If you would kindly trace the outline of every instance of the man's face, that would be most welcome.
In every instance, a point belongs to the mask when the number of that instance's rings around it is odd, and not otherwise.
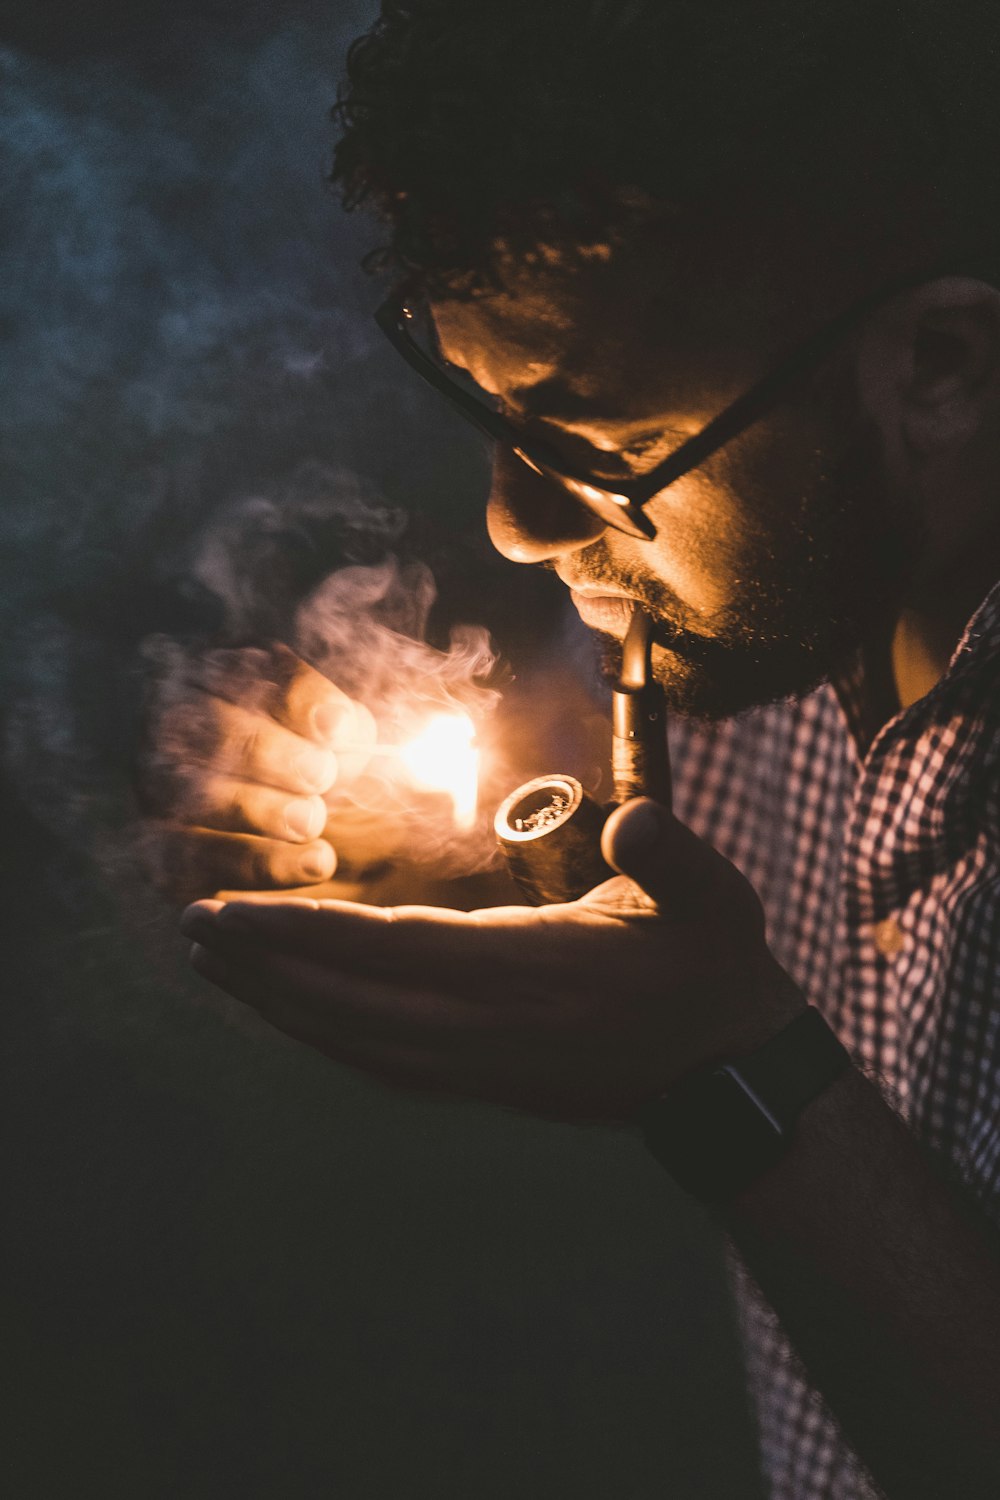
[[[634,601],[642,602],[663,627],[653,665],[673,707],[706,718],[726,717],[750,705],[811,690],[897,608],[918,540],[914,518],[892,499],[884,474],[879,436],[854,399],[848,350],[804,389],[792,390],[772,415],[654,498],[645,508],[657,531],[655,540],[639,540],[610,529],[511,454],[497,455],[489,511],[490,534],[505,556],[549,565],[567,585],[583,621],[602,635],[613,672]],[[449,360],[468,369],[526,431],[546,440],[576,465],[610,480],[649,471],[768,369],[793,339],[794,315],[768,307],[766,297],[740,308],[735,298],[685,297],[665,290],[661,269],[645,255],[611,257],[563,279],[553,274],[521,277],[511,292],[470,303],[440,303],[433,309],[442,347]]]

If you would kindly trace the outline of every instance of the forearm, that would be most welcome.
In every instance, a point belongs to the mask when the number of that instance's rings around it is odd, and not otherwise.
[[[725,1210],[724,1221],[751,1272],[778,1315],[803,1364],[890,1500],[939,1500],[944,1494],[961,1494],[965,1500],[993,1500],[1000,1494],[1000,1272],[992,1237],[963,1202],[929,1167],[912,1137],[873,1085],[852,1069],[807,1108],[796,1127],[794,1144],[784,1159]]]

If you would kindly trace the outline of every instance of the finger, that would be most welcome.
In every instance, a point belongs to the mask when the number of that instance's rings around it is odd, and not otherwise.
[[[322,835],[328,819],[326,804],[319,795],[290,797],[288,793],[256,782],[206,772],[187,776],[184,791],[179,789],[171,809],[173,819],[193,826],[228,832],[251,833],[299,844],[311,842]]]
[[[556,1118],[625,1119],[633,1112],[635,1088],[623,1088],[619,1104],[607,1082],[608,1050],[604,1045],[591,1061],[568,1058],[565,1034],[548,1037],[538,1035],[533,1025],[510,1021],[506,1012],[483,1016],[473,1007],[427,992],[387,986],[362,976],[341,974],[289,956],[259,955],[252,964],[194,943],[190,962],[199,974],[257,1012],[267,1023],[335,1060],[397,1087],[479,1099]]]
[[[375,720],[366,706],[352,699],[321,674],[304,662],[298,661],[283,691],[279,691],[272,711],[275,718],[290,730],[335,752],[338,759],[340,781],[350,780],[361,772],[371,757],[377,736]]]
[[[233,902],[212,911],[198,910],[185,917],[199,925],[187,934],[206,946],[248,955],[266,949],[302,957],[343,973],[363,973],[388,984],[412,985],[418,975],[421,986],[454,996],[484,1011],[493,1008],[503,1015],[529,1017],[539,1033],[558,1026],[568,994],[567,975],[586,975],[593,987],[595,976],[606,970],[611,984],[620,976],[620,964],[607,961],[607,928],[620,938],[620,917],[588,912],[580,905],[534,909],[517,906],[466,913],[438,907],[375,907],[354,901],[316,901],[251,903]],[[582,980],[570,987],[576,994]]]
[[[465,1043],[481,1035],[487,1022],[479,1011],[457,999],[421,987],[387,984],[367,975],[347,974],[296,956],[259,950],[249,960],[245,953],[210,948],[196,941],[191,953],[192,966],[286,1032],[293,1017],[300,1038],[327,1052],[339,1045],[382,1042],[388,1049],[397,1044],[421,1044],[436,1048]]]
[[[392,1043],[387,1038],[338,1037],[319,1038],[312,1009],[301,1004],[289,993],[282,997],[262,993],[259,985],[255,987],[249,975],[227,963],[225,959],[195,944],[190,955],[191,966],[205,979],[254,1010],[268,1023],[288,1036],[319,1051],[334,1061],[392,1086],[414,1090],[461,1094],[468,1092],[468,1087],[463,1085],[466,1069],[457,1066],[438,1043],[430,1047],[396,1038]]]
[[[143,831],[143,854],[152,879],[159,888],[176,899],[191,900],[210,895],[226,885],[250,889],[269,889],[314,885],[331,877],[337,861],[332,847],[321,840],[303,845],[205,829],[162,824],[147,824]]]
[[[348,699],[344,708],[338,714],[335,728],[327,739],[319,732],[313,732],[319,744],[327,744],[336,754],[338,767],[337,778],[339,786],[348,785],[361,775],[373,757],[377,739],[377,725],[371,712],[364,704]],[[326,711],[317,710],[313,717],[314,731],[318,731],[324,720]]]
[[[406,875],[394,871],[357,874],[343,872],[338,844],[333,844],[339,860],[333,879],[299,888],[293,887],[270,891],[253,891],[234,888],[221,888],[213,894],[219,903],[248,902],[255,904],[285,904],[303,897],[314,907],[316,901],[337,901],[349,903],[390,904],[399,897],[396,887],[400,882],[409,883]]]
[[[292,887],[269,890],[242,890],[221,888],[215,892],[212,899],[219,909],[226,904],[237,901],[256,905],[296,903],[303,900],[312,908],[318,895],[321,899],[350,900],[358,899],[356,893],[359,889],[357,882],[335,879],[300,887]]]
[[[188,680],[208,695],[225,700],[229,704],[265,714],[296,734],[346,758],[340,774],[349,780],[367,764],[376,738],[375,722],[368,708],[352,699],[333,682],[286,647],[278,642],[268,648],[221,648],[206,652],[190,662]]]
[[[336,755],[285,728],[261,713],[217,699],[201,696],[174,705],[160,720],[156,753],[163,771],[174,779],[176,798],[183,799],[197,782],[199,768],[210,768],[213,774],[254,781],[286,791],[303,794],[323,794],[330,790],[337,776]]]
[[[517,928],[530,924],[535,912],[519,907],[489,913],[490,921],[482,924],[477,915],[440,908],[402,907],[384,908],[337,901],[256,904],[231,903],[204,919],[201,931],[190,933],[207,946],[240,944],[290,952],[344,972],[364,971],[388,982],[407,982],[419,974],[421,983],[438,990],[486,996],[510,986],[509,967],[525,960],[517,951]]]
[[[669,911],[688,906],[700,899],[721,873],[720,866],[737,873],[714,849],[673,816],[669,809],[650,798],[637,798],[614,810],[605,825],[602,836],[602,852],[609,865],[636,883],[657,906]]]

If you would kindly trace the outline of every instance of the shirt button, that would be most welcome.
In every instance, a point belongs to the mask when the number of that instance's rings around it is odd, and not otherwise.
[[[903,949],[905,940],[903,932],[895,918],[890,917],[874,925],[873,930],[873,936],[876,948],[883,957],[890,958],[897,956]]]

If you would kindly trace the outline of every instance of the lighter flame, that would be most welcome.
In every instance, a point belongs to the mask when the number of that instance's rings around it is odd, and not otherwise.
[[[438,714],[430,719],[419,734],[399,747],[398,754],[415,785],[422,790],[444,792],[452,798],[456,826],[467,830],[474,825],[477,811],[480,752],[474,747],[475,729],[469,717],[463,714]]]

